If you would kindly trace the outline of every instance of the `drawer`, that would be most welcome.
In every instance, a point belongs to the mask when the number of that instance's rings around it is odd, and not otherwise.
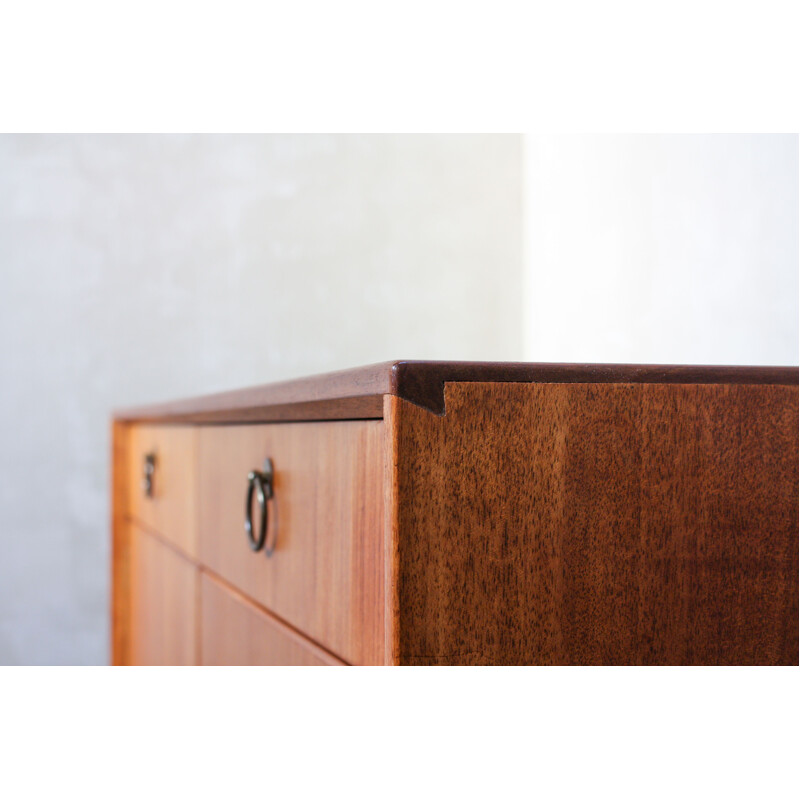
[[[144,527],[159,534],[193,559],[197,554],[197,429],[190,426],[135,426],[131,432],[128,467],[129,493],[129,514]],[[150,492],[146,492],[143,482],[146,461],[149,457],[153,459]]]
[[[302,666],[338,665],[343,663],[258,608],[246,598],[224,586],[217,580],[204,573],[201,577],[201,664],[206,665],[233,665]]]
[[[384,446],[382,420],[203,427],[199,431],[199,560],[232,586],[347,662],[359,664],[384,663],[384,627],[383,492]],[[271,556],[252,550],[243,526],[249,472],[261,469],[265,458],[271,458],[274,467],[273,498],[267,501],[268,537],[276,545]],[[254,526],[258,526],[259,505],[254,501]]]
[[[194,565],[180,555],[170,546],[134,525],[130,525],[132,560],[131,625],[131,663],[138,665],[192,665],[196,663],[196,608],[198,589],[198,571]]]

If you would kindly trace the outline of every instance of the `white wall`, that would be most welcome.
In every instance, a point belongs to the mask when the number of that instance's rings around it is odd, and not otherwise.
[[[102,663],[108,660],[108,431],[110,409],[397,358],[520,359],[522,355],[521,142],[518,136],[0,136],[0,641],[0,663]]]
[[[525,352],[528,360],[588,362],[798,364],[798,140],[796,135],[711,135],[701,136],[525,136],[526,321]]]

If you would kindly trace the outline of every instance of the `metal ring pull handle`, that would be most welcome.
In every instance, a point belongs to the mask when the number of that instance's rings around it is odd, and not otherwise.
[[[275,547],[275,535],[271,537],[269,544],[267,544],[268,514],[267,501],[273,497],[273,468],[271,459],[267,458],[264,462],[263,471],[251,471],[248,475],[248,485],[245,512],[245,522],[244,527],[252,550],[257,552],[264,548],[268,557],[272,555]],[[254,534],[252,508],[254,495],[256,495],[260,509],[260,518],[257,535]]]

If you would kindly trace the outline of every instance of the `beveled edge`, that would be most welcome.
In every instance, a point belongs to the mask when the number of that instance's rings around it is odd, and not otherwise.
[[[798,385],[798,367],[768,366],[661,365],[536,363],[518,362],[459,362],[410,361],[393,363],[395,394],[440,415],[445,413],[444,396],[444,384],[451,382],[520,382],[543,383],[612,383],[759,384]]]
[[[618,383],[751,384],[798,385],[798,368],[793,366],[737,366],[582,364],[510,362],[408,361],[382,362],[358,368],[273,383],[246,389],[218,393],[153,405],[116,411],[113,419],[122,422],[229,423],[234,422],[307,421],[333,419],[379,419],[383,417],[383,395],[395,395],[439,415],[445,414],[444,386],[450,382]]]

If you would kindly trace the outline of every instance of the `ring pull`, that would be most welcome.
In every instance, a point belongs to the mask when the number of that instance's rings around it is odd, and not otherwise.
[[[267,557],[271,556],[275,548],[275,535],[271,537],[269,544],[267,544],[268,514],[267,501],[273,497],[273,466],[270,458],[264,460],[263,471],[251,471],[248,475],[248,484],[245,513],[245,522],[244,527],[252,550],[257,552],[264,548]],[[260,518],[256,534],[254,531],[252,506],[254,494],[257,498],[260,511]]]
[[[155,470],[156,456],[155,452],[149,452],[144,455],[143,472],[143,476],[141,484],[144,495],[149,498],[153,498],[153,478]]]

